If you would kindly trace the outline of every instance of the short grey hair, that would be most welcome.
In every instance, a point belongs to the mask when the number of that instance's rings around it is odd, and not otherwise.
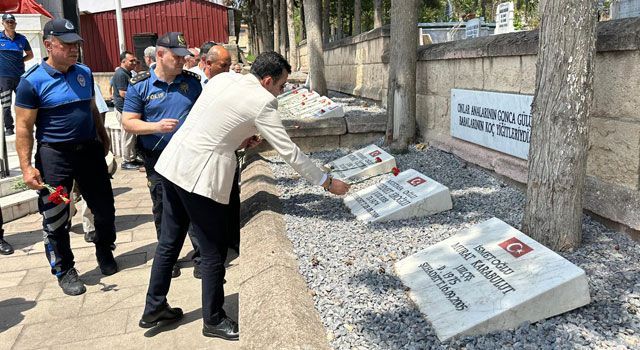
[[[151,58],[151,60],[155,62],[156,60],[156,48],[153,46],[148,46],[144,51],[144,56],[147,57]]]

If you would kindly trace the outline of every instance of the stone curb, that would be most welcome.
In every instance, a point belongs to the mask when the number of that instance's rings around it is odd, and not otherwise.
[[[297,259],[290,241],[286,236],[286,224],[282,216],[282,209],[274,175],[266,160],[258,155],[248,155],[242,174],[241,215],[243,226],[241,233],[241,243],[239,293],[241,301],[239,307],[239,322],[241,330],[241,349],[329,349],[326,339],[325,331],[315,307],[305,281],[299,273]]]

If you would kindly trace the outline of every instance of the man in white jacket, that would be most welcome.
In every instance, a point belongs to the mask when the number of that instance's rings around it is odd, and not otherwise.
[[[236,341],[239,337],[238,326],[235,321],[227,317],[222,307],[224,302],[223,280],[225,273],[224,264],[227,252],[227,242],[224,232],[226,219],[225,215],[236,167],[235,149],[258,144],[252,136],[258,133],[271,144],[284,160],[311,183],[320,185],[333,194],[342,195],[348,191],[349,185],[337,179],[333,179],[311,161],[289,138],[277,112],[278,103],[276,96],[281,93],[292,68],[279,53],[267,52],[259,55],[252,66],[251,73],[241,77],[233,74],[219,74],[209,82],[191,110],[183,125],[172,138],[154,168],[163,178],[164,193],[163,200],[165,208],[162,220],[162,232],[154,259],[144,312],[140,324],[143,328],[152,326],[163,320],[174,320],[182,317],[182,309],[169,307],[166,297],[171,283],[171,268],[177,259],[190,223],[201,244],[202,259],[201,263],[203,295],[203,335]]]

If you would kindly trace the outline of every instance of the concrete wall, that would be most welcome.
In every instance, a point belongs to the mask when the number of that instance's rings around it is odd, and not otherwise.
[[[590,128],[587,171],[588,175],[585,208],[599,215],[640,231],[640,97],[640,17],[599,23],[594,87],[594,104],[589,122]],[[507,34],[438,44],[420,48],[417,69],[417,123],[420,137],[432,145],[455,154],[466,160],[522,183],[527,183],[527,162],[450,136],[450,97],[452,88],[480,90],[533,95],[535,89],[536,57],[538,46],[538,35],[536,31]],[[388,31],[380,29],[329,45],[325,51],[326,76],[330,89],[382,101],[386,101]]]

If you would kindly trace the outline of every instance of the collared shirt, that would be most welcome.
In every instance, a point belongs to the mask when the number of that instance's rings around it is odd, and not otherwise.
[[[206,75],[202,69],[197,65],[187,70],[197,74],[200,75],[200,82],[203,89],[204,89],[205,84],[208,82],[208,79]]]
[[[166,118],[178,119],[180,127],[202,90],[200,83],[197,78],[184,72],[176,77],[170,85],[159,79],[155,73],[155,69],[150,69],[148,78],[129,85],[125,98],[123,111],[142,115],[141,121],[156,122]],[[168,133],[158,133],[138,136],[139,144],[146,150],[163,150],[175,132]]]
[[[41,142],[72,142],[77,143],[96,139],[97,135],[91,109],[91,102],[94,96],[94,80],[90,69],[86,65],[78,64],[71,65],[67,72],[63,73],[55,69],[45,62],[46,58],[40,64],[32,67],[22,77],[16,91],[16,106],[28,109],[38,109],[36,123],[36,139]]]
[[[24,35],[16,33],[13,39],[7,36],[4,31],[0,31],[0,77],[7,77],[18,78],[24,73],[25,67],[23,59],[24,56],[23,51],[32,51],[28,41]]]

